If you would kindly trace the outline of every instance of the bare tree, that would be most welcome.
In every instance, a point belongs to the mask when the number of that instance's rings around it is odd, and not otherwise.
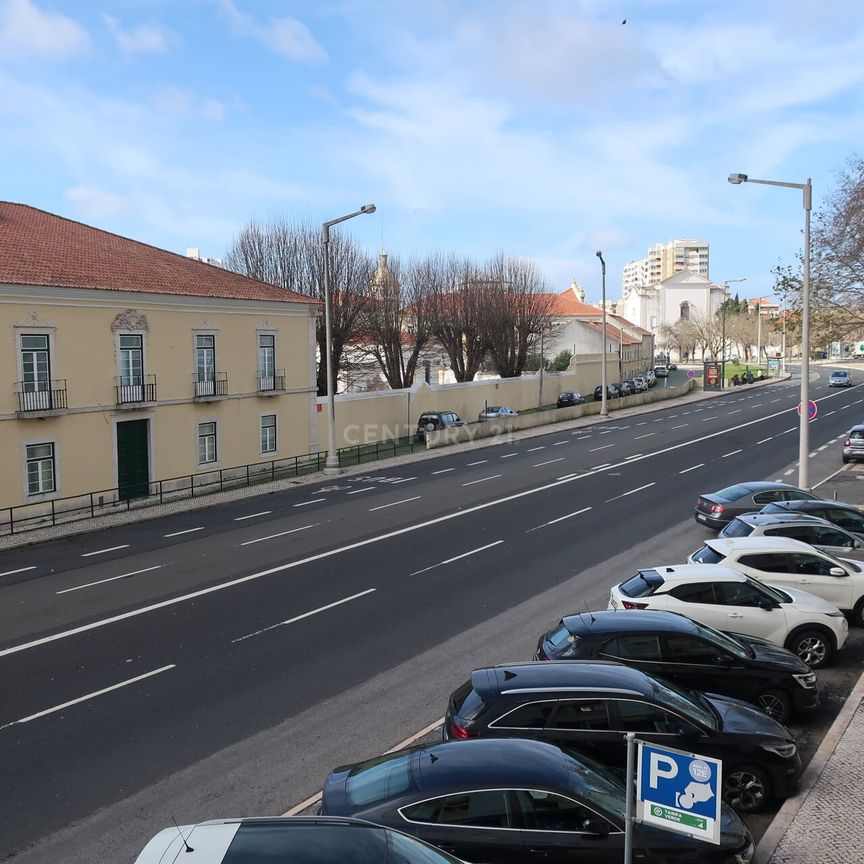
[[[681,319],[672,325],[666,324],[661,325],[659,334],[666,347],[675,349],[681,358],[695,356],[696,340],[692,325],[689,320]]]
[[[532,262],[508,257],[499,254],[486,265],[482,292],[486,296],[484,326],[490,359],[501,378],[519,377],[525,369],[529,351],[539,339],[542,332],[550,327],[554,299],[546,283]]]
[[[252,220],[234,239],[225,257],[226,266],[234,271],[323,301],[323,253],[319,226],[311,222],[289,221],[280,216],[266,225]],[[374,267],[371,257],[343,230],[330,235],[331,318],[333,379],[337,381],[346,344],[356,332],[369,297],[369,283]],[[327,393],[327,358],[324,316],[322,311],[317,323],[316,332],[319,359],[316,379],[318,395]]]

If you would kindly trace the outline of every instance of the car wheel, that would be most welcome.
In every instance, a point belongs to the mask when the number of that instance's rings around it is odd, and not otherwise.
[[[787,643],[787,649],[793,652],[812,669],[821,668],[829,663],[833,652],[833,647],[824,631],[813,629],[807,629],[794,634]]]
[[[772,797],[770,782],[766,773],[758,767],[745,765],[735,767],[723,777],[723,800],[739,813],[754,813],[759,811],[767,805]]]
[[[843,464],[848,464],[850,460],[846,457],[843,457],[842,460]]]
[[[850,616],[852,624],[858,627],[864,627],[864,596],[858,600],[853,609],[851,616]]]
[[[779,723],[785,725],[788,721],[791,715],[792,709],[792,703],[790,697],[781,690],[770,689],[764,691],[757,696],[756,701],[756,705],[767,715]]]

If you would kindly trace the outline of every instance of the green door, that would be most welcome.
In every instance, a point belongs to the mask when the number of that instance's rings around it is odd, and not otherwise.
[[[149,491],[148,430],[148,420],[121,421],[117,426],[117,455],[119,498],[125,500],[146,496]]]

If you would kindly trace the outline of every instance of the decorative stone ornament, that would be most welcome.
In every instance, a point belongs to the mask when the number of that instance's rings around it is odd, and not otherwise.
[[[146,315],[134,309],[126,309],[125,311],[116,315],[112,322],[111,327],[112,331],[149,331],[149,323]]]

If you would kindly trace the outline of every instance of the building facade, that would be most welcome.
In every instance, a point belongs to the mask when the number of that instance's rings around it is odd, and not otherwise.
[[[318,450],[315,390],[315,322],[319,304],[314,299],[19,204],[0,203],[0,325],[4,341],[0,356],[0,499],[0,508],[39,504],[101,490],[101,502],[152,495],[155,482],[312,452]]]
[[[696,239],[675,239],[666,243],[657,243],[651,246],[646,257],[630,262],[624,266],[622,273],[622,290],[624,294],[635,289],[656,284],[680,272],[687,271],[709,278],[709,245]]]

